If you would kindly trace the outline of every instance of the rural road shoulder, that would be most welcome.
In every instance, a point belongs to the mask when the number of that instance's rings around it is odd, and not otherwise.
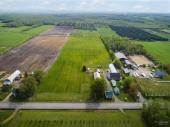
[[[50,110],[63,110],[61,109],[70,110],[101,110],[118,109],[142,109],[143,104],[141,103],[110,103],[35,103],[19,103],[5,102],[1,102],[0,105],[0,109],[30,109]]]

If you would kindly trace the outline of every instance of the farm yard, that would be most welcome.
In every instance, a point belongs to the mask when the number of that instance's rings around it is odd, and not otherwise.
[[[137,127],[135,126],[142,127],[146,127],[142,120],[140,111],[125,111],[125,114],[124,114],[119,111],[66,111],[23,111],[21,110],[16,116],[13,120],[6,125],[2,125],[5,127],[13,127],[13,125],[17,126],[18,127],[33,127],[37,126],[59,127],[125,127],[123,126],[130,127]]]
[[[16,48],[1,56],[0,57],[0,70],[3,71],[12,72],[18,69],[22,71],[25,71],[30,72],[37,69],[47,70],[48,68],[53,62],[59,52],[59,51],[63,46],[67,40],[68,37],[72,30],[72,28],[68,27],[58,27],[51,29],[30,40],[24,44]],[[30,33],[36,33],[36,31],[31,30],[32,32]]]
[[[99,37],[99,35],[96,31],[80,30],[74,30],[68,41],[62,50],[61,53],[56,61],[44,79],[41,85],[38,89],[37,94],[31,99],[34,101],[82,101],[89,100],[90,98],[91,84],[92,80],[92,76],[82,72],[82,66],[85,65],[92,69],[96,69],[98,65],[99,66],[103,68],[107,67],[109,62],[111,62],[109,55]]]
[[[142,65],[153,65],[153,62],[149,60],[149,59],[142,55],[132,55],[134,56],[129,56],[130,59],[139,66]]]
[[[29,39],[48,29],[52,27],[49,25],[45,25],[37,27],[23,26],[18,27],[14,28],[6,27],[2,26],[5,24],[1,23],[0,28],[0,54],[1,54],[6,52],[12,48],[14,48],[23,43]]]

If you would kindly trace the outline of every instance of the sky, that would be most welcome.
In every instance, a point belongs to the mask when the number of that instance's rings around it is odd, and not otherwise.
[[[170,0],[0,0],[0,12],[17,12],[24,13],[22,12],[30,13],[34,12],[35,13],[70,13],[74,12],[79,13],[83,12],[87,13],[92,12],[121,13],[170,13]]]

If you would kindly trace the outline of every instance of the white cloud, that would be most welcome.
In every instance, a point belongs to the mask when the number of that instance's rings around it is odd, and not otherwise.
[[[11,11],[30,12],[35,12],[33,11],[40,12],[46,12],[51,11],[55,13],[64,11],[65,12],[74,12],[72,11],[81,12],[109,12],[107,11],[112,12],[170,12],[170,0],[0,0],[0,11]]]

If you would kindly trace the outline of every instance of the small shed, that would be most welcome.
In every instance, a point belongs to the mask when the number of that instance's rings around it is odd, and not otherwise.
[[[159,70],[158,70],[154,72],[153,76],[156,78],[161,78],[161,80],[164,76],[164,72],[163,72]]]
[[[100,79],[101,77],[100,73],[98,72],[94,72],[94,79],[97,80],[95,79]]]
[[[116,81],[115,80],[111,80],[112,87],[116,87]]]
[[[120,91],[118,87],[115,87],[113,90],[115,95],[117,96],[120,95]]]
[[[111,100],[113,96],[113,91],[105,91],[105,98]]]
[[[20,77],[21,73],[19,70],[16,70],[15,72],[11,74],[8,78],[4,80],[3,85],[11,85],[14,81],[15,80]]]
[[[116,58],[122,61],[124,61],[128,59],[125,55],[124,53],[120,52],[116,52],[115,54]]]
[[[120,73],[118,72],[113,64],[109,64],[110,75],[110,79],[113,79],[117,81],[120,80]]]

